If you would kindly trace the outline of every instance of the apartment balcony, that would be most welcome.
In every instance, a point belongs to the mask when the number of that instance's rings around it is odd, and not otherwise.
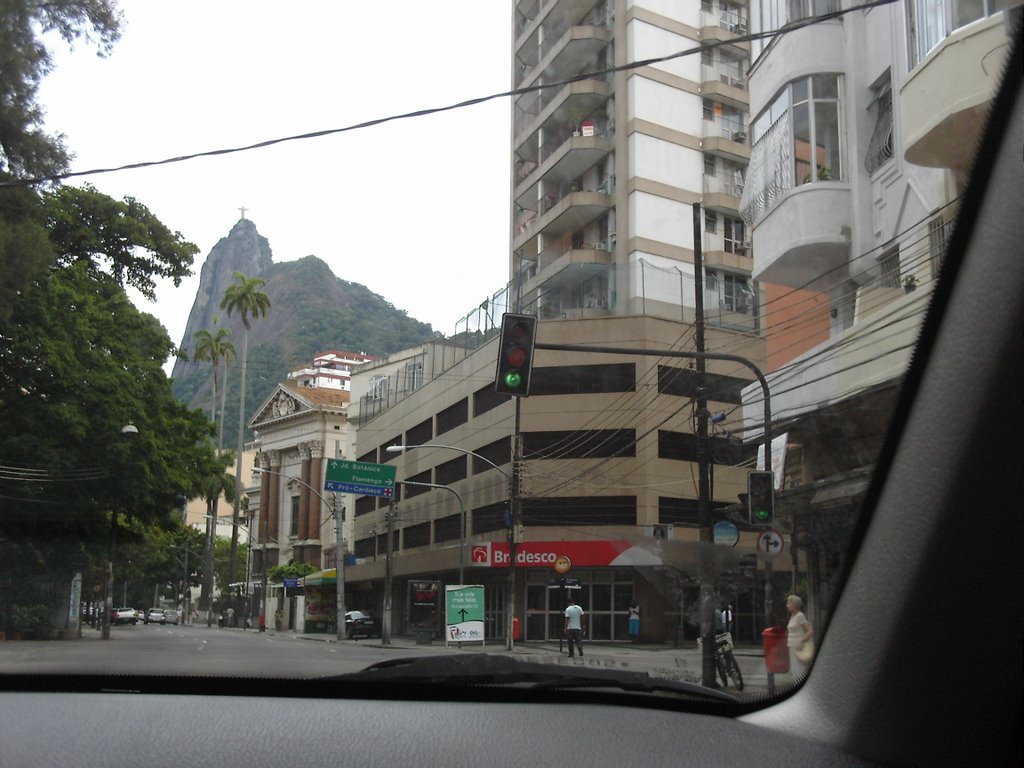
[[[936,44],[910,73],[902,85],[899,96],[905,142],[904,157],[908,162],[918,165],[950,169],[964,175],[969,169],[991,100],[997,87],[1008,42],[1003,12],[981,19],[956,30]]]
[[[529,209],[521,212],[516,218],[516,230],[513,241],[513,250],[520,250],[529,239],[539,234],[543,234],[547,237],[555,237],[581,229],[608,213],[614,205],[613,196],[602,191],[571,192],[560,199],[539,201],[539,210]]]
[[[749,42],[736,42],[737,38],[748,33],[747,19],[736,10],[717,10],[715,11],[701,11],[700,40],[705,41],[710,41],[730,44],[740,51],[749,52]]]
[[[516,203],[525,208],[533,206],[533,202],[541,197],[540,190],[542,184],[572,184],[609,154],[614,146],[610,135],[571,135],[538,165],[531,161],[518,164],[516,173],[517,181],[513,196]]]
[[[755,244],[753,277],[758,281],[815,291],[825,291],[849,276],[853,201],[850,186],[842,182],[818,182],[787,189],[780,201],[753,225],[753,240]]]
[[[573,248],[567,251],[560,246],[547,249],[538,256],[536,273],[523,283],[524,294],[529,294],[538,289],[549,291],[553,289],[561,290],[568,287],[583,284],[595,276],[606,275],[613,255],[608,248],[610,244],[606,242],[585,243],[582,248]]]
[[[549,0],[545,2],[532,4],[530,8],[523,10],[517,9],[518,18],[514,46],[518,60],[532,66],[547,56],[554,46],[543,42],[559,40],[570,27],[591,25],[611,27],[611,17],[598,2],[581,3],[577,0]]]
[[[704,175],[702,204],[704,208],[720,211],[738,216],[743,187],[742,177],[735,174],[726,173],[712,176]]]
[[[612,40],[612,31],[606,27],[590,25],[572,27],[558,40],[554,44],[549,43],[543,56],[539,56],[531,63],[523,60],[516,77],[516,88],[535,84],[540,77],[545,82],[555,82],[566,79],[593,67],[593,63]]]
[[[591,79],[569,84],[559,90],[547,104],[534,110],[517,108],[513,126],[514,136],[513,145],[515,153],[519,158],[539,163],[545,159],[543,153],[553,151],[587,120],[595,122],[605,119],[605,106],[613,92],[612,83],[601,80]]]
[[[750,159],[750,150],[747,125],[741,121],[723,120],[712,120],[704,119],[703,124],[703,133],[701,147],[703,151],[732,162],[748,163]]]
[[[739,71],[738,67],[728,67],[721,65],[702,65],[702,77],[701,96],[733,107],[740,110],[746,111],[749,103],[749,96],[747,92],[746,79]]]

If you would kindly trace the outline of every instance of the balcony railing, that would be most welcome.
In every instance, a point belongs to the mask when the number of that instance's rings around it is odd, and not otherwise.
[[[723,64],[714,64],[708,65],[702,65],[702,78],[704,83],[720,82],[726,85],[746,91],[747,87],[746,77],[742,73],[739,66],[730,66]]]
[[[740,120],[726,117],[717,117],[713,119],[704,119],[704,138],[719,137],[743,144],[748,144],[748,127],[746,123]]]

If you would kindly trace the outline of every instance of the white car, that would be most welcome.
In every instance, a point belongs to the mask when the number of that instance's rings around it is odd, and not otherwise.
[[[138,620],[135,609],[128,607],[121,607],[112,610],[111,621],[112,625],[125,624],[136,625]]]

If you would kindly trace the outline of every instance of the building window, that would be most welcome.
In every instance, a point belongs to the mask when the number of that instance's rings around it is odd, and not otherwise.
[[[717,213],[714,211],[705,209],[705,231],[708,233],[715,234],[718,230],[718,222]]]
[[[873,87],[874,96],[872,100],[872,108],[875,118],[875,125],[869,144],[865,161],[865,169],[872,174],[894,156],[893,145],[893,111],[890,73],[888,69],[881,81]]]
[[[929,252],[933,276],[937,276],[941,268],[944,258],[948,243],[948,239],[953,227],[953,220],[945,220],[940,213],[928,223],[928,232]]]
[[[887,250],[879,257],[878,261],[880,268],[880,283],[881,287],[892,288],[899,288],[901,284],[900,269],[899,247],[896,245]]]
[[[835,74],[817,74],[789,82],[753,122],[753,142],[741,207],[742,218],[749,225],[753,225],[763,217],[788,189],[805,184],[843,180],[845,172],[842,160],[840,121],[840,77]]]
[[[439,436],[467,422],[468,420],[468,398],[464,398],[458,402],[439,412],[436,417],[436,434]]]
[[[724,217],[724,248],[726,252],[734,254],[745,253],[745,229],[742,220],[726,216]]]
[[[712,176],[716,175],[716,159],[714,155],[706,154],[704,157],[704,171],[705,175]]]
[[[914,0],[906,5],[909,17],[908,28],[910,36],[911,68],[927,57],[932,49],[956,30],[979,19],[990,16],[1012,5],[1004,0]]]
[[[293,537],[297,537],[299,533],[299,504],[300,500],[298,496],[293,496],[291,499],[291,511],[289,535]]]
[[[526,432],[522,433],[524,459],[574,459],[636,456],[636,440],[635,429],[613,429],[606,430]]]

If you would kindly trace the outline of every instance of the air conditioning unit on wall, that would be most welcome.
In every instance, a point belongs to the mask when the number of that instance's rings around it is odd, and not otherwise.
[[[673,536],[674,526],[671,524],[656,524],[645,526],[645,531],[647,535],[660,540],[670,540]]]

